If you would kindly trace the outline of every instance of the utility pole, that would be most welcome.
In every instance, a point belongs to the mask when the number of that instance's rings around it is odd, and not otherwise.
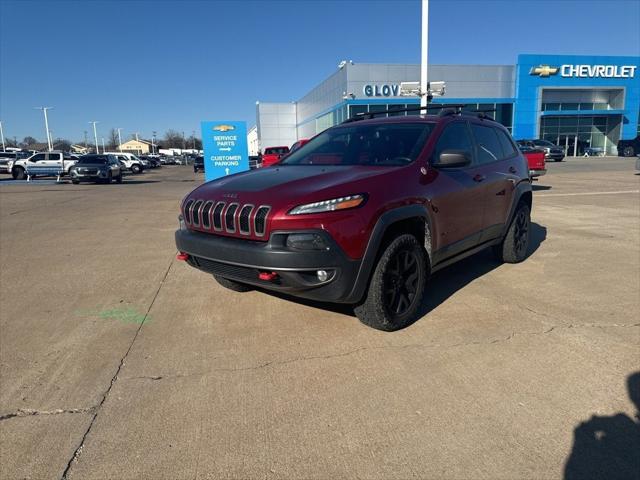
[[[192,139],[193,147],[191,147],[195,150],[196,146],[195,148],[195,130],[193,130],[192,133]]]
[[[186,148],[186,143],[184,131],[182,131],[183,146],[182,149],[185,150]]]
[[[1,120],[0,123],[0,135],[2,143],[2,151],[5,152],[5,143],[3,131],[2,124]]]
[[[422,17],[421,40],[421,73],[420,88],[421,98],[420,103],[421,107],[427,106],[429,100],[428,95],[429,95],[428,88],[428,12],[429,0],[422,0]]]
[[[43,111],[45,124],[46,134],[48,146],[48,150],[50,151],[52,150],[51,137],[49,131],[49,129],[47,111],[48,110],[52,109],[54,107],[34,107],[35,109],[39,109]]]
[[[97,123],[100,123],[97,121],[90,121],[89,123],[93,125],[94,137],[95,142],[96,154],[99,153],[98,140],[96,126]]]
[[[118,135],[119,147],[119,151],[122,152],[121,146],[122,146],[121,136],[121,132],[122,128],[117,128]]]

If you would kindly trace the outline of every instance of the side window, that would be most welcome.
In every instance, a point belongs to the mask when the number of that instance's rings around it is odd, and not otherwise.
[[[502,148],[495,129],[491,127],[482,125],[472,124],[471,128],[477,144],[477,148],[478,164],[484,164],[493,162],[503,158]]]
[[[497,134],[504,153],[504,158],[508,158],[512,156],[517,152],[512,142],[507,133],[500,129],[496,129]]]
[[[60,159],[60,154],[58,153],[50,153],[48,154],[49,158],[47,158],[51,161],[59,161]]]
[[[441,134],[437,141],[432,159],[434,160],[438,158],[443,151],[452,149],[455,150],[460,150],[468,153],[471,158],[473,158],[473,144],[469,135],[469,131],[466,122],[456,122],[447,126]]]
[[[33,156],[31,160],[31,162],[35,162],[44,161],[45,159],[45,154],[38,154],[34,156]]]

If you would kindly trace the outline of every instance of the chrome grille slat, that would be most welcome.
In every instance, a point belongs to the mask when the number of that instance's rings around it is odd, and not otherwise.
[[[238,217],[238,229],[241,234],[246,235],[250,235],[250,220],[251,214],[255,206],[251,204],[245,204],[240,210]]]
[[[200,207],[202,206],[203,202],[202,200],[197,200],[192,206],[191,208],[192,222],[194,226],[200,226],[201,223],[200,218]]]
[[[238,203],[230,203],[225,212],[224,217],[224,222],[225,230],[229,233],[235,233],[236,231],[235,218],[239,205]]]
[[[201,217],[202,227],[206,229],[210,229],[211,227],[211,216],[210,216],[212,205],[213,207],[213,203],[212,201],[208,201],[203,205],[202,210]]]
[[[184,217],[185,223],[190,224],[191,224],[191,212],[190,208],[194,202],[193,200],[190,200],[185,203],[184,210]]]
[[[226,203],[221,201],[215,205],[212,216],[213,218],[213,229],[216,231],[222,231],[223,227],[222,220],[222,213],[224,210]]]
[[[256,211],[254,218],[254,234],[257,236],[264,236],[266,228],[266,220],[271,207],[262,205]]]

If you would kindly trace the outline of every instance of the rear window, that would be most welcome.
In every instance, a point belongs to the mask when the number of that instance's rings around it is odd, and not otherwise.
[[[288,152],[288,148],[286,147],[280,147],[276,148],[269,148],[265,149],[265,154],[284,154]]]
[[[78,160],[77,164],[105,164],[108,162],[108,158],[105,156],[84,156],[79,160]]]
[[[326,130],[285,158],[279,165],[352,165],[375,166],[401,166],[409,164],[417,158],[433,129],[433,123],[392,123],[359,125],[355,122],[347,126],[342,126]]]

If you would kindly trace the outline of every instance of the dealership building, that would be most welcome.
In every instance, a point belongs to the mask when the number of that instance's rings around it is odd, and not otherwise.
[[[446,91],[445,96],[433,98],[433,104],[464,104],[467,109],[496,110],[490,114],[508,128],[516,139],[542,138],[567,148],[567,155],[583,155],[586,149],[615,155],[617,142],[621,139],[633,139],[640,133],[640,57],[543,55],[519,54],[516,65],[429,65],[429,81],[445,81]],[[297,139],[308,138],[359,113],[419,106],[418,96],[401,96],[400,83],[420,81],[420,64],[370,64],[341,62],[338,70],[300,99],[279,103],[257,101],[256,106],[256,124],[253,141],[254,149],[293,144]]]

